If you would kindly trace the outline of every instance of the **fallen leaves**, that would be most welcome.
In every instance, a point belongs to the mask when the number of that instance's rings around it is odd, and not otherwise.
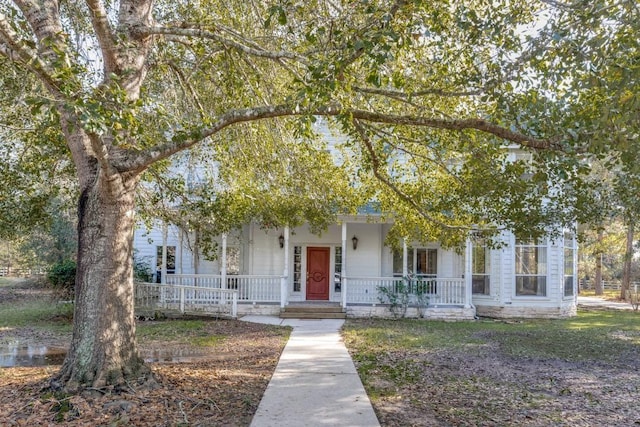
[[[56,367],[10,368],[0,369],[0,426],[92,426],[96,425],[115,426],[133,425],[140,426],[208,425],[223,426],[244,426],[249,425],[286,342],[282,329],[236,321],[212,321],[206,325],[207,334],[226,337],[209,350],[212,358],[203,357],[187,363],[155,363],[151,365],[162,387],[155,390],[131,390],[122,394],[100,393],[89,391],[77,396],[53,395],[47,391],[48,379],[56,371]]]

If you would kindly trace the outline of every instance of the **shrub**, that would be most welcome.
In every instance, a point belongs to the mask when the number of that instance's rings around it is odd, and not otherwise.
[[[405,282],[409,280],[406,277],[395,282],[392,287],[378,286],[379,295],[378,298],[382,304],[388,304],[388,307],[394,319],[405,317],[409,302],[409,297],[410,289]]]
[[[150,257],[139,257],[137,252],[138,251],[134,250],[133,271],[133,276],[135,281],[146,282],[151,282],[153,277],[153,273],[148,259]]]
[[[47,278],[51,287],[59,293],[60,297],[67,299],[71,299],[74,293],[76,269],[76,262],[72,260],[66,260],[52,266],[48,273]]]

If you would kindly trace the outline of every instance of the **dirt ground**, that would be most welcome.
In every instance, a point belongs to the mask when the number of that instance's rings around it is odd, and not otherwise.
[[[400,387],[389,384],[376,384],[390,392],[376,400],[374,406],[382,426],[485,426],[489,427],[514,426],[550,427],[554,426],[627,426],[640,425],[640,411],[638,407],[640,380],[637,361],[629,366],[606,367],[560,361],[519,361],[496,354],[492,356],[458,352],[444,351],[434,354],[387,354],[396,364],[398,360],[421,366],[411,374],[420,376],[420,381],[406,383]]]
[[[607,426],[640,425],[640,351],[637,345],[621,346],[615,350],[615,357],[600,361],[570,361],[557,358],[515,357],[504,350],[500,337],[487,331],[478,333],[485,345],[471,348],[425,351],[388,351],[378,355],[364,383],[376,391],[371,397],[381,424],[385,426]],[[157,390],[137,390],[133,387],[123,395],[96,391],[78,396],[55,395],[46,391],[47,381],[57,370],[56,366],[32,368],[0,368],[0,426],[249,426],[285,343],[282,329],[236,321],[214,321],[206,323],[209,336],[225,336],[209,357],[188,362],[151,363],[161,385]],[[67,347],[70,334],[30,327],[9,331],[0,329],[0,342],[10,333],[29,343]],[[30,298],[43,298],[42,291],[37,289],[0,287],[0,302],[16,302]],[[173,344],[142,340],[141,350],[148,351]],[[638,336],[623,335],[619,341],[632,343]]]
[[[530,354],[514,354],[505,347],[509,342],[504,332],[478,331],[472,334],[471,340],[479,339],[484,344],[442,349],[421,349],[397,351],[376,351],[374,355],[356,361],[356,365],[365,370],[363,381],[370,394],[381,425],[398,427],[415,426],[482,426],[491,427],[514,426],[551,427],[640,426],[640,348],[637,344],[638,331],[615,332],[618,346],[602,348],[602,357],[597,360],[578,360],[571,358]],[[507,334],[518,334],[520,339],[538,342],[545,337],[544,332],[533,334],[524,329],[516,328]],[[594,346],[598,344],[579,342],[575,346]],[[599,336],[591,336],[592,341],[600,340]]]
[[[89,392],[78,396],[66,396],[47,392],[48,379],[58,370],[60,366],[0,368],[0,426],[245,426],[249,425],[277,363],[280,354],[286,342],[286,333],[277,328],[238,321],[207,321],[206,332],[212,336],[224,336],[215,347],[215,354],[189,362],[151,363],[152,368],[161,386],[158,390],[138,390],[132,387],[125,394],[113,394],[106,390]],[[0,342],[10,334],[11,339],[19,338],[21,343],[36,344],[66,348],[70,338],[68,334],[28,327],[9,330],[0,328]],[[30,298],[43,298],[42,290],[29,288],[12,288],[0,287],[0,302],[10,302]],[[158,343],[141,344],[141,352],[153,350]],[[203,353],[201,348],[195,352]]]

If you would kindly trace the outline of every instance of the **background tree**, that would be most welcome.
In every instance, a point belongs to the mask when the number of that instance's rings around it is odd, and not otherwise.
[[[575,77],[566,81],[567,87],[563,90],[573,101],[570,108],[576,113],[566,116],[572,120],[566,123],[567,128],[574,137],[576,149],[584,153],[585,160],[596,172],[596,180],[605,175],[609,175],[600,185],[606,187],[601,193],[608,193],[605,198],[598,198],[597,209],[585,219],[597,228],[601,226],[602,218],[617,218],[626,225],[625,263],[620,298],[624,300],[631,278],[631,264],[633,252],[634,229],[640,210],[640,167],[638,163],[638,146],[640,134],[640,37],[640,11],[637,2],[599,0],[591,2],[582,1],[559,4],[559,13],[552,19],[549,27],[552,32],[551,44],[555,52],[561,54],[565,59],[564,67]]]
[[[604,290],[602,282],[621,282],[623,275],[626,240],[626,229],[621,220],[615,218],[608,222],[603,224],[602,228],[595,230],[588,228],[582,230],[581,235],[579,271],[582,278],[588,281],[595,291],[597,295],[604,295]],[[600,271],[600,290],[598,290],[598,268]]]
[[[210,0],[187,2],[140,0],[102,1],[0,0],[0,68],[4,96],[2,122],[11,124],[16,110],[28,110],[24,126],[6,128],[0,144],[8,154],[18,145],[32,160],[13,154],[11,166],[3,170],[19,197],[2,197],[0,208],[29,206],[29,221],[36,221],[55,186],[42,193],[32,192],[33,176],[62,177],[72,167],[78,192],[78,252],[73,339],[70,350],[54,385],[73,390],[84,387],[124,386],[129,381],[151,378],[136,348],[132,291],[132,238],[137,198],[151,187],[140,183],[152,179],[173,197],[194,188],[196,196],[179,204],[183,207],[215,209],[210,222],[217,231],[256,212],[266,225],[299,221],[307,215],[321,225],[332,210],[321,205],[359,197],[376,199],[384,211],[393,211],[397,218],[396,236],[438,239],[450,247],[462,242],[473,223],[491,234],[507,228],[535,237],[573,222],[584,191],[576,191],[583,167],[572,153],[585,144],[579,135],[568,142],[564,131],[575,132],[573,102],[579,88],[564,92],[567,82],[577,85],[581,76],[565,66],[565,51],[548,42],[556,38],[555,20],[541,30],[541,20],[565,16],[562,3],[524,2],[321,1],[225,2]],[[329,125],[345,134],[341,172],[334,172],[321,148],[310,143],[316,116],[327,116]],[[193,188],[173,169],[169,157],[191,149],[194,162],[208,161],[232,178],[211,173]],[[524,156],[514,163],[507,161],[507,143],[522,148]],[[15,216],[1,227],[6,230],[22,218]],[[590,33],[578,31],[570,35],[577,40]],[[631,1],[613,4],[617,11]],[[604,10],[597,25],[607,21]],[[241,172],[229,166],[247,166]]]

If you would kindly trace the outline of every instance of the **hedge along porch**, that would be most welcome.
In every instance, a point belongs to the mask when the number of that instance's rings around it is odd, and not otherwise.
[[[477,314],[498,317],[565,317],[575,314],[575,275],[569,276],[564,266],[571,265],[575,271],[575,244],[572,237],[568,253],[565,241],[547,241],[531,248],[518,245],[511,233],[503,233],[504,248],[490,250],[469,240],[462,254],[443,249],[438,243],[423,245],[405,243],[401,251],[393,251],[383,243],[392,224],[372,221],[371,216],[340,217],[340,223],[331,226],[320,236],[310,233],[306,226],[265,231],[255,224],[247,224],[238,231],[219,237],[218,259],[208,260],[196,250],[191,250],[194,239],[172,226],[155,228],[147,234],[141,230],[136,232],[135,246],[139,257],[151,265],[160,281],[179,286],[194,286],[236,290],[238,297],[238,314],[278,314],[283,307],[292,304],[333,303],[341,305],[349,317],[376,316],[391,316],[390,308],[380,289],[385,287],[392,294],[401,295],[403,287],[408,291],[409,303],[406,316],[445,319],[472,319]],[[564,258],[571,251],[571,260]]]

